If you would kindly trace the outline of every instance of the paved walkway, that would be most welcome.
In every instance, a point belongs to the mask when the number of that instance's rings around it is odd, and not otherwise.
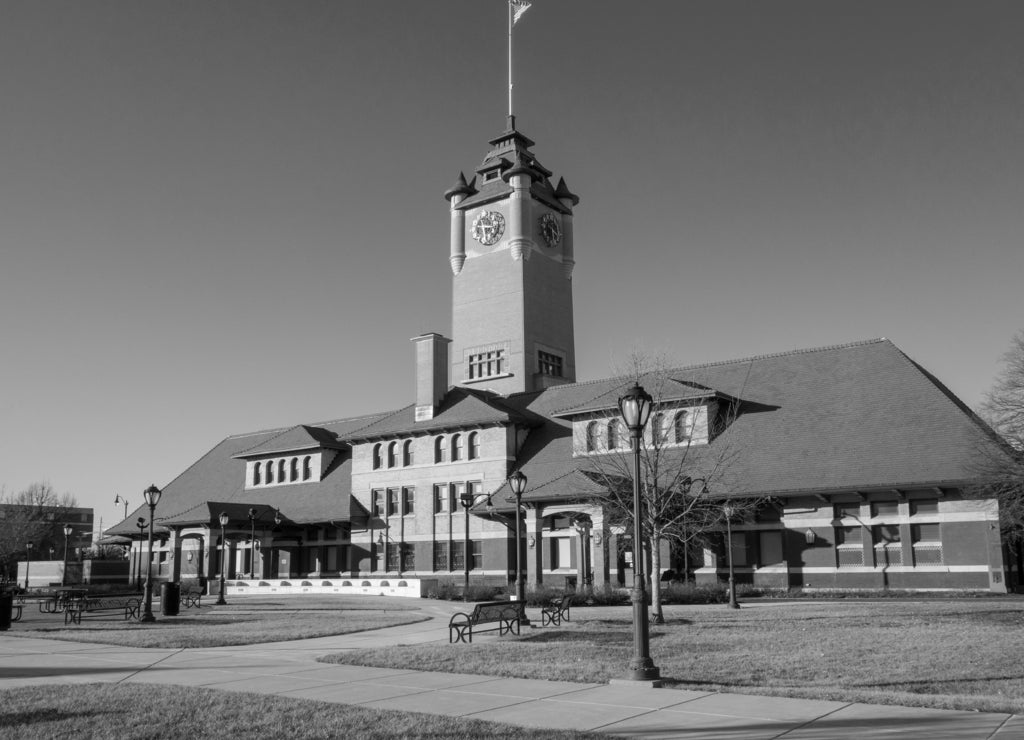
[[[169,684],[296,697],[380,708],[468,717],[533,727],[589,730],[625,737],[750,740],[834,740],[840,738],[899,738],[903,740],[1024,740],[1024,716],[924,709],[614,685],[589,684],[322,664],[315,661],[320,655],[367,647],[446,641],[447,610],[435,604],[424,608],[435,620],[356,634],[250,646],[200,649],[148,649],[14,637],[0,632],[0,689],[37,684],[101,682]]]

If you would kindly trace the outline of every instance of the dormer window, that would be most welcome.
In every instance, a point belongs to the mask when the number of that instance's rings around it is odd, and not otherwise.
[[[254,464],[253,481],[253,486],[260,485],[262,481],[261,477],[261,473],[262,463],[258,462]]]
[[[290,481],[294,482],[298,480],[298,458],[292,458],[290,462]]]
[[[303,473],[302,475],[303,481],[308,481],[311,477],[312,474],[311,469],[311,456],[306,456],[303,461]]]

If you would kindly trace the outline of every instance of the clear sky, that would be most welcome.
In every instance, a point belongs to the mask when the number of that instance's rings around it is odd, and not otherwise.
[[[0,483],[13,492],[39,480],[73,494],[109,526],[121,518],[116,493],[136,507],[150,482],[162,486],[228,434],[327,420],[405,406],[414,395],[412,336],[450,327],[449,215],[442,192],[477,166],[506,121],[506,37],[504,0],[175,0],[6,0],[0,24]],[[539,159],[582,198],[575,215],[577,360],[581,380],[607,376],[634,347],[690,364],[887,336],[974,407],[992,381],[1000,356],[1024,321],[1024,4],[1018,0],[690,1],[537,0],[516,28],[516,117]]]

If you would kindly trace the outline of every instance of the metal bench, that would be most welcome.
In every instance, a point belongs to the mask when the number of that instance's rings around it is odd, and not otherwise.
[[[201,599],[203,594],[202,590],[197,587],[188,587],[181,590],[180,599],[184,608],[201,607]]]
[[[569,593],[562,596],[552,601],[551,605],[542,608],[542,626],[546,626],[549,624],[557,626],[561,624],[562,620],[570,621],[570,608],[574,594]]]
[[[68,605],[64,615],[65,623],[80,624],[83,617],[116,615],[120,614],[125,620],[138,618],[141,610],[141,599],[135,594],[127,595],[100,595],[86,596],[73,599]]]
[[[520,623],[523,606],[518,602],[482,602],[476,604],[471,614],[460,612],[452,616],[449,623],[449,642],[472,642],[473,632],[499,631],[499,635],[510,633],[517,635],[520,633]],[[481,625],[491,625],[482,629]]]

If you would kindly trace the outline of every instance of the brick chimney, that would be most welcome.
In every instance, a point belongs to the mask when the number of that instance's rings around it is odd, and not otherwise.
[[[439,334],[431,332],[410,339],[416,344],[416,394],[415,421],[423,421],[433,418],[440,403],[448,389],[448,346],[451,340]]]

